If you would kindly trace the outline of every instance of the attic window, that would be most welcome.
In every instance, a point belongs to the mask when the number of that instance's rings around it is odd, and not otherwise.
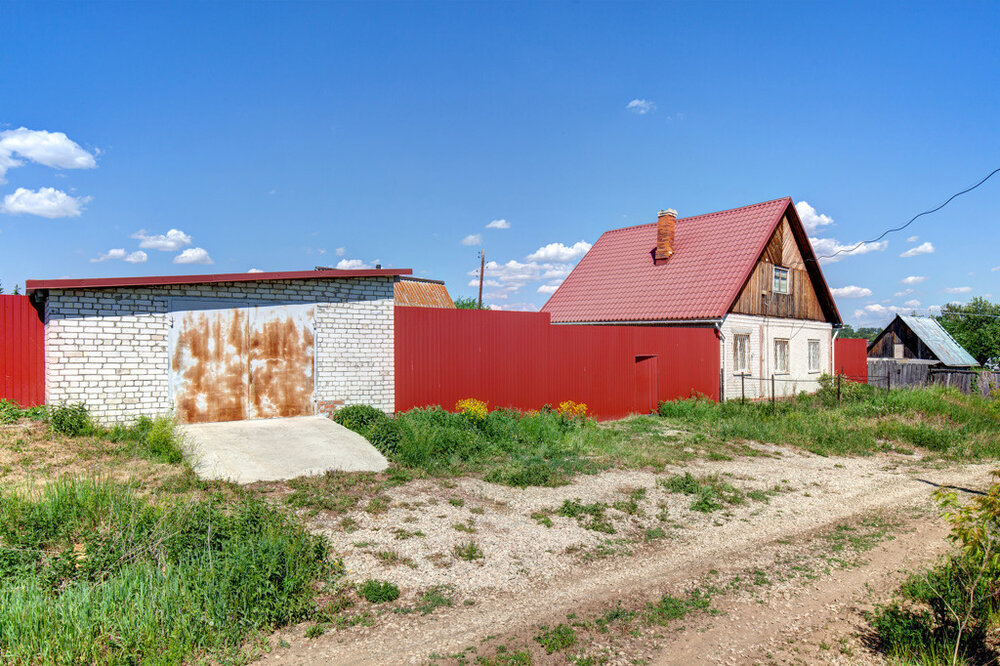
[[[774,266],[773,271],[773,284],[772,291],[776,293],[789,294],[789,270],[786,268]]]

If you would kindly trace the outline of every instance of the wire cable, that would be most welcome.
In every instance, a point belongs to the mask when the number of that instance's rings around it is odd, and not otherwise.
[[[885,231],[880,235],[872,240],[860,241],[855,246],[848,248],[843,248],[829,255],[818,256],[816,260],[833,258],[842,253],[849,253],[853,252],[863,245],[880,241],[886,236],[891,233],[897,232],[905,229],[917,219],[923,216],[931,214],[940,210],[956,198],[974,190],[983,184],[993,176],[1000,171],[1000,166],[991,172],[974,185],[966,189],[954,194],[941,204],[935,208],[917,214],[904,224],[898,227],[892,228]]]

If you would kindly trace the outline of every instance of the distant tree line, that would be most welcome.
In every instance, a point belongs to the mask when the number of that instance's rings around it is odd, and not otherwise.
[[[993,303],[981,297],[977,297],[965,304],[949,304],[944,307],[938,320],[942,327],[984,367],[996,367],[1000,362],[1000,304]]]
[[[881,329],[873,327],[860,327],[856,329],[848,324],[844,324],[838,335],[839,338],[858,339],[865,339],[870,342],[874,340],[881,331]]]

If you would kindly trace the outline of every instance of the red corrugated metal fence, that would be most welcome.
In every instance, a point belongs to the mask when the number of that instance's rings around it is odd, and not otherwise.
[[[837,338],[835,342],[835,361],[836,373],[856,382],[867,383],[868,379],[867,356],[867,340],[859,339]]]
[[[411,307],[395,307],[395,403],[397,412],[435,404],[451,410],[459,399],[471,397],[487,401],[491,407],[509,407],[526,410],[570,400],[587,403],[591,413],[599,418],[617,418],[636,412],[647,412],[660,400],[683,398],[699,392],[717,400],[719,396],[719,341],[713,328],[551,325],[547,313],[458,310]]]
[[[33,406],[43,404],[45,400],[44,345],[44,324],[27,296],[0,295],[0,399],[12,400],[23,406]]]

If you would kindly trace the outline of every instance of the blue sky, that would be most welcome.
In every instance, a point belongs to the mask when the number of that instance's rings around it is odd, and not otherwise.
[[[0,5],[0,144],[0,279],[6,291],[28,278],[293,270],[340,263],[411,267],[416,275],[445,279],[453,296],[470,296],[480,245],[487,250],[487,302],[501,307],[535,309],[603,230],[654,221],[657,209],[674,207],[682,217],[788,196],[813,208],[818,249],[867,239],[935,205],[1000,165],[1000,40],[1000,4],[835,3],[223,4],[6,3]],[[846,322],[884,324],[892,309],[927,311],[928,307],[981,295],[1000,296],[1000,176],[870,251],[823,266]]]

